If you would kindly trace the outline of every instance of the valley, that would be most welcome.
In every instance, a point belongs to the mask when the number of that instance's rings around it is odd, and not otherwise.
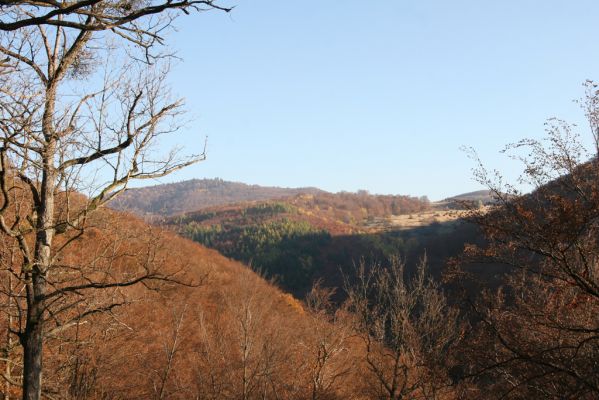
[[[317,281],[336,290],[336,298],[339,302],[345,298],[342,288],[344,276],[353,276],[355,267],[360,261],[386,264],[394,257],[402,257],[412,271],[425,253],[432,273],[440,278],[447,259],[459,255],[466,243],[478,241],[475,228],[465,221],[470,208],[491,207],[489,192],[481,192],[474,195],[457,197],[433,203],[427,199],[407,196],[372,195],[364,191],[356,193],[328,193],[323,191],[280,197],[281,191],[252,185],[255,197],[273,196],[273,199],[231,203],[224,199],[239,197],[236,193],[241,184],[212,180],[206,182],[220,182],[220,187],[214,191],[223,195],[224,204],[205,207],[175,216],[164,214],[158,218],[141,204],[154,196],[148,194],[149,189],[144,189],[143,194],[134,189],[125,194],[125,200],[117,203],[118,208],[127,203],[137,213],[184,236],[249,266],[287,291],[303,299]],[[174,193],[181,193],[177,186],[186,187],[201,180],[153,188],[158,193],[165,193],[167,187]],[[194,199],[172,197],[164,200],[178,208],[180,202],[195,203]],[[216,197],[209,189],[195,194],[199,197]]]
[[[599,400],[599,84],[588,76],[599,64],[596,48],[598,2],[427,2],[171,0],[13,0],[0,2],[0,400]],[[200,176],[234,177],[238,182]]]

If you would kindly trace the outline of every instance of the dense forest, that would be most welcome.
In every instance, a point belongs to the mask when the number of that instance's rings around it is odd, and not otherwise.
[[[368,222],[376,218],[383,218],[398,214],[417,214],[431,209],[430,201],[403,196],[374,196],[363,192],[319,195],[303,195],[288,199],[207,209],[167,219],[166,224],[184,236],[212,248],[229,257],[247,264],[295,295],[303,298],[309,291],[313,282],[323,280],[329,287],[340,287],[344,270],[347,274],[359,260],[386,263],[393,255],[401,254],[412,268],[426,251],[432,269],[438,274],[446,258],[459,254],[465,242],[476,242],[476,228],[462,220],[443,222],[407,229],[391,229],[383,230],[370,228]]]

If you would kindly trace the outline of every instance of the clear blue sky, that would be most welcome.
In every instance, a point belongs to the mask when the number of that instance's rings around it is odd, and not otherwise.
[[[582,81],[599,77],[599,1],[505,0],[501,1],[393,0],[380,1],[328,0],[313,1],[267,0],[238,0],[231,15],[214,12],[184,17],[177,21],[178,32],[168,38],[183,61],[177,64],[172,75],[173,92],[185,97],[193,121],[175,138],[194,153],[202,148],[204,134],[209,136],[208,160],[174,175],[161,182],[214,177],[255,184],[285,186],[313,186],[332,191],[365,189],[375,193],[426,195],[434,199],[481,188],[471,179],[472,162],[458,149],[463,145],[475,147],[486,164],[505,172],[509,179],[516,176],[517,166],[499,152],[504,145],[524,137],[542,137],[545,118],[556,116],[582,124],[584,116],[572,100],[583,96]]]

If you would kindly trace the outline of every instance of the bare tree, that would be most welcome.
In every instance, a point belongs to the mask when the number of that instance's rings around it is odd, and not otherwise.
[[[489,289],[470,302],[479,321],[477,337],[471,343],[471,372],[483,386],[492,381],[492,392],[503,398],[597,398],[599,394],[599,263],[599,165],[596,150],[586,151],[574,126],[561,120],[551,119],[546,124],[546,140],[525,140],[507,147],[510,154],[523,163],[524,171],[520,180],[534,189],[525,195],[514,186],[502,184],[500,175],[489,173],[479,161],[475,176],[495,193],[499,207],[488,213],[474,211],[472,216],[482,229],[487,241],[485,245],[470,247],[460,261],[458,277],[486,278],[480,268],[473,270],[472,265],[496,264],[502,267],[503,274],[497,290]],[[596,144],[599,91],[594,83],[586,82],[587,98],[582,102]]]
[[[20,365],[16,351],[18,344],[11,332],[14,327],[15,303],[11,297],[6,298],[2,297],[8,301],[2,303],[1,315],[5,318],[0,325],[1,329],[5,332],[4,341],[1,348],[1,360],[4,365],[4,371],[0,373],[4,381],[4,387],[2,390],[3,400],[9,400],[14,389],[21,385],[17,378],[15,378],[15,370],[19,369]],[[7,265],[11,265],[14,261],[15,256],[20,251],[14,246],[10,246],[6,243],[2,243],[2,251],[0,255],[2,266],[0,270],[4,270]],[[2,292],[14,293],[15,285],[15,279],[10,275],[3,275]]]
[[[287,398],[281,379],[284,370],[294,363],[288,356],[293,343],[293,337],[281,329],[287,324],[272,311],[276,299],[265,289],[265,285],[249,270],[241,271],[239,280],[234,287],[220,292],[218,301],[223,304],[211,321],[203,318],[200,332],[201,340],[195,351],[197,358],[196,364],[197,378],[201,385],[199,397],[214,399],[270,399]]]
[[[154,41],[161,41],[156,25],[143,25],[144,17],[163,16],[166,12],[179,10],[187,14],[193,11],[202,11],[216,9],[228,12],[232,8],[220,6],[215,0],[144,1],[132,0],[82,0],[64,1],[42,0],[11,0],[0,3],[0,31],[14,31],[29,27],[57,27],[73,29],[83,31],[105,31],[110,30],[127,39],[142,42],[139,38]]]
[[[224,398],[228,392],[230,387],[230,382],[226,372],[228,368],[225,361],[226,360],[229,346],[224,335],[217,334],[218,330],[213,327],[207,320],[202,313],[198,319],[199,323],[199,328],[197,335],[199,338],[199,343],[193,351],[195,358],[193,363],[194,367],[196,398],[203,398],[213,400]],[[213,322],[219,318],[214,318]]]
[[[17,259],[6,271],[14,280],[14,290],[4,292],[18,308],[18,328],[11,330],[23,347],[23,399],[39,399],[42,393],[42,359],[47,323],[61,313],[66,313],[99,290],[118,288],[151,281],[171,279],[154,268],[150,249],[146,262],[133,274],[120,275],[101,268],[85,268],[74,261],[65,263],[71,244],[83,235],[93,212],[124,190],[132,180],[160,177],[204,159],[204,153],[183,157],[176,149],[166,153],[158,148],[158,138],[179,129],[183,102],[171,97],[165,83],[169,60],[156,46],[162,43],[161,33],[170,25],[174,16],[168,10],[179,9],[186,12],[201,8],[219,8],[210,1],[151,2],[86,0],[69,2],[43,1],[6,1],[0,7],[0,54],[3,59],[0,80],[0,231],[20,249]],[[87,308],[85,316],[108,310],[121,302]]]
[[[175,359],[180,347],[182,326],[187,306],[185,304],[183,308],[179,313],[173,312],[173,317],[171,337],[166,340],[164,344],[164,356],[165,358],[162,366],[162,370],[157,370],[158,379],[154,386],[154,397],[159,400],[167,398],[169,394],[167,388],[168,383],[175,366]]]
[[[450,390],[451,382],[448,376],[448,358],[452,347],[459,337],[457,311],[448,305],[444,296],[438,285],[426,273],[426,259],[422,260],[411,278],[407,280],[404,263],[397,258],[393,258],[387,269],[377,264],[367,268],[363,261],[357,268],[357,281],[354,285],[346,281],[346,289],[351,310],[355,313],[357,331],[365,346],[365,364],[371,375],[371,396],[392,400],[421,398],[426,399],[434,399],[443,398]]]
[[[351,326],[343,315],[346,310],[342,309],[335,310],[335,304],[330,300],[335,290],[322,287],[320,281],[315,283],[306,297],[309,324],[308,328],[312,332],[306,333],[306,360],[310,389],[310,398],[314,400],[334,398],[335,392],[343,377],[347,375],[353,366],[349,356],[348,339],[352,335]]]
[[[259,290],[258,280],[248,275],[239,288],[236,296],[227,296],[227,307],[232,317],[230,327],[233,349],[231,356],[234,379],[234,397],[244,400],[255,398],[269,398],[268,393],[277,390],[272,379],[282,361],[277,342],[278,332],[272,317],[268,314],[272,306],[272,299],[265,298]]]

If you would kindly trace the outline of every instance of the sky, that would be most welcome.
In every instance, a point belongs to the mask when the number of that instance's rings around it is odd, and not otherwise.
[[[546,118],[559,117],[581,126],[581,134],[590,140],[590,133],[584,129],[584,114],[573,101],[584,95],[582,84],[586,79],[599,79],[599,1],[504,0],[500,1],[394,0],[303,0],[235,0],[232,13],[210,12],[181,17],[176,21],[177,31],[169,34],[168,42],[181,59],[174,67],[170,79],[173,92],[185,98],[190,123],[162,146],[182,145],[187,152],[198,153],[208,135],[207,160],[161,180],[165,182],[214,177],[253,184],[292,187],[314,186],[331,192],[365,189],[372,193],[426,195],[433,200],[483,188],[472,178],[473,163],[460,148],[473,146],[486,166],[499,170],[513,182],[521,167],[500,152],[506,144],[525,138],[543,138]]]

